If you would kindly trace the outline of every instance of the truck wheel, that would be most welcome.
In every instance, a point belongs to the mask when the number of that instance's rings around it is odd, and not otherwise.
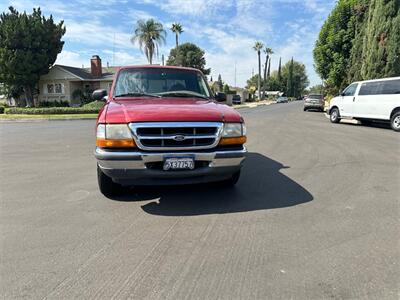
[[[102,172],[99,166],[97,166],[97,170],[98,184],[100,190],[103,195],[107,197],[116,195],[121,192],[122,187],[118,184],[112,181],[112,179]]]
[[[339,123],[340,121],[340,116],[338,108],[334,107],[336,108],[333,108],[330,112],[330,121],[333,123]]]
[[[391,123],[391,128],[395,131],[400,132],[400,111],[396,112],[395,112],[391,118],[390,125]]]
[[[238,171],[232,175],[232,177],[226,180],[225,180],[222,182],[224,186],[230,187],[235,185],[238,181],[240,177],[240,171]]]
[[[304,106],[303,111],[307,111],[307,107],[306,109]]]

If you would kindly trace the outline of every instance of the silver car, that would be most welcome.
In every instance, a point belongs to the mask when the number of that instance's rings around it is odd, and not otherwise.
[[[306,97],[304,101],[304,106],[303,110],[306,111],[310,109],[318,110],[320,111],[324,111],[324,105],[325,107],[324,99],[323,95],[319,94],[311,94],[307,96]]]

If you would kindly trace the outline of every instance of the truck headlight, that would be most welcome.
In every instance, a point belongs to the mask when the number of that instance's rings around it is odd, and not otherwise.
[[[246,128],[244,124],[242,123],[224,123],[224,128],[222,133],[222,137],[219,143],[221,145],[241,145],[245,143],[246,141]]]
[[[236,137],[243,136],[243,128],[242,130],[243,125],[240,123],[226,123],[224,126],[223,132],[222,133],[222,137]]]
[[[115,148],[134,147],[136,146],[134,141],[130,130],[126,124],[99,124],[97,128],[96,138],[96,143],[98,147],[106,148],[110,148],[114,147]]]

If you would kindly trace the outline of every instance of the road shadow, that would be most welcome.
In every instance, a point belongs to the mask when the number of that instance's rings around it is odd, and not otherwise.
[[[369,121],[371,122],[365,123],[359,123],[361,122],[354,123],[346,122],[346,120],[340,122],[341,126],[342,125],[354,126],[370,128],[385,129],[387,129],[392,130],[392,129],[389,122]]]
[[[142,209],[149,214],[167,216],[187,216],[211,214],[220,214],[280,208],[293,206],[311,201],[313,197],[307,190],[288,177],[284,175],[279,171],[287,167],[276,161],[257,153],[248,153],[245,161],[240,180],[235,187],[223,187],[217,184],[200,185],[141,188],[135,187],[130,192],[113,199],[119,201],[152,201],[143,205]]]

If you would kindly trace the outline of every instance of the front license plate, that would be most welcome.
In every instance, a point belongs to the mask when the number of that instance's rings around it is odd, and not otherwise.
[[[166,160],[165,158],[163,169],[166,170],[170,170],[189,169],[194,169],[194,162],[193,158],[167,158]]]

